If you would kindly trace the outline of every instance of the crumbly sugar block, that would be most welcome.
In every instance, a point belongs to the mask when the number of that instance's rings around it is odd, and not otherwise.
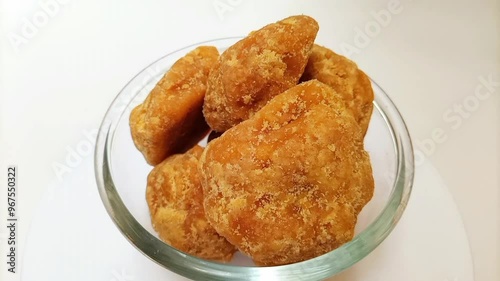
[[[201,140],[208,133],[209,128],[204,119],[202,111],[204,97],[206,92],[206,84],[210,70],[215,64],[219,56],[218,50],[211,46],[201,46],[190,52],[173,64],[171,68],[163,77],[154,88],[143,103],[134,108],[130,116],[130,125],[133,141],[138,150],[142,152],[147,162],[151,165],[156,165],[172,154],[186,151]]]
[[[298,85],[277,96],[249,119],[233,127],[209,143],[200,160],[201,179],[205,197],[204,206],[207,218],[214,228],[232,244],[251,257],[259,265],[280,265],[302,261],[327,253],[352,239],[358,214],[373,195],[374,183],[369,157],[363,146],[362,132],[352,113],[347,109],[343,97],[330,87],[316,80],[312,80]]]
[[[173,247],[187,253],[201,258],[225,262],[229,261],[237,249],[224,238],[219,235],[209,223],[206,218],[203,206],[203,191],[201,186],[198,165],[199,158],[204,149],[197,145],[184,154],[178,154],[169,157],[151,171],[148,177],[146,196],[151,215],[153,226],[158,233],[161,239]]]
[[[359,124],[362,129],[364,135],[367,132],[371,118],[373,110],[373,106],[374,94],[371,82],[369,78],[363,71],[358,69],[358,78],[357,83],[354,88],[354,99],[350,106],[350,107],[353,112],[357,112],[356,117]]]
[[[297,84],[304,70],[314,41],[319,28],[318,24],[313,18],[306,16],[293,16],[264,27],[252,33],[232,46],[222,53],[210,74],[208,81],[208,87],[203,110],[207,122],[214,131],[223,132],[251,116],[266,104],[270,99]]]
[[[353,113],[364,134],[367,131],[373,108],[373,103],[374,95],[370,80],[366,74],[358,68],[354,62],[344,56],[340,55],[325,47],[315,44],[312,49],[307,65],[301,78],[301,81],[307,81],[312,79],[316,79],[332,87],[337,93],[341,94],[343,98],[346,102],[348,107]]]

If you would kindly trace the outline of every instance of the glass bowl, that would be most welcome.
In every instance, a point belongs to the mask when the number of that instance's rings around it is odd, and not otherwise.
[[[319,257],[301,262],[283,266],[261,267],[252,266],[251,260],[238,253],[231,263],[225,264],[203,260],[174,249],[159,239],[152,226],[145,197],[146,179],[152,167],[147,164],[132,142],[129,127],[129,116],[132,109],[144,100],[154,86],[175,61],[199,45],[214,45],[221,51],[238,41],[242,37],[234,37],[203,42],[186,47],[165,56],[150,65],[133,78],[123,89],[113,101],[104,118],[97,138],[95,156],[95,171],[98,188],[103,202],[111,218],[126,238],[142,253],[165,268],[191,279],[204,280],[322,280],[338,273],[358,262],[378,246],[391,232],[400,218],[408,202],[412,187],[414,170],[413,152],[410,137],[404,122],[397,109],[382,89],[372,80],[375,95],[374,110],[369,129],[365,138],[365,148],[370,154],[375,180],[375,193],[372,199],[359,215],[354,239],[340,247]],[[206,139],[199,143],[205,146]]]

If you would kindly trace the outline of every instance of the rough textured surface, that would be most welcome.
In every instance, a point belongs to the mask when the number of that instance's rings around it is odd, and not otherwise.
[[[358,213],[372,197],[374,184],[369,156],[363,147],[362,131],[340,95],[323,83],[313,80],[298,85],[275,97],[251,118],[228,130],[223,135],[209,143],[200,160],[200,168],[205,199],[204,205],[207,218],[216,230],[230,242],[261,265],[275,265],[292,263],[312,258],[330,251],[351,240],[353,236]]]
[[[218,50],[214,47],[204,46],[195,49],[177,61],[158,83],[143,103],[134,108],[130,117],[130,124],[132,137],[136,146],[142,153],[149,164],[154,165],[158,164],[171,154],[183,152],[190,148],[203,138],[208,133],[209,128],[204,119],[202,112],[203,101],[206,91],[206,83],[209,72],[219,56]]]
[[[255,31],[223,52],[210,74],[203,112],[208,123],[213,130],[223,132],[244,120],[249,118],[272,98],[298,83],[303,72],[319,27],[315,20],[307,16],[293,16],[266,26],[259,30]]]
[[[171,156],[153,169],[148,177],[147,191],[146,195],[154,228],[159,234],[161,239],[170,245],[182,251],[201,258],[222,261],[229,261],[236,250],[225,238],[219,235],[207,221],[203,207],[203,192],[200,182],[200,178],[198,170],[198,160],[203,151],[200,146],[196,146],[184,154],[179,154]]]
[[[374,96],[370,80],[363,71],[359,70],[357,66],[354,62],[343,56],[339,55],[327,48],[315,44],[313,48],[303,75],[300,81],[307,81],[312,79],[316,79],[330,86],[341,95],[346,102],[348,107],[353,113],[362,130],[364,135],[367,131],[373,108],[373,102]]]

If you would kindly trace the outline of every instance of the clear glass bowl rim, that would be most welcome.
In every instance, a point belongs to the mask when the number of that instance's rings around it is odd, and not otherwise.
[[[164,267],[183,276],[195,280],[322,280],[339,273],[362,259],[377,247],[389,234],[394,228],[401,217],[407,205],[412,189],[414,173],[414,160],[412,144],[406,125],[398,110],[382,88],[372,80],[373,86],[379,88],[381,94],[375,96],[374,106],[385,120],[392,135],[397,163],[396,174],[392,191],[388,203],[376,219],[363,231],[351,241],[332,251],[321,256],[301,262],[287,265],[268,267],[247,267],[224,264],[203,260],[177,250],[164,243],[146,230],[132,215],[124,204],[115,187],[110,170],[110,155],[114,133],[119,122],[125,112],[113,110],[118,106],[123,104],[123,100],[132,101],[135,96],[132,92],[123,91],[142,73],[164,59],[171,56],[181,57],[189,50],[201,45],[216,45],[229,46],[243,37],[229,37],[197,43],[180,49],[164,56],[149,65],[127,83],[111,104],[101,124],[96,143],[94,164],[96,180],[99,192],[105,208],[115,224],[132,245],[149,258]]]

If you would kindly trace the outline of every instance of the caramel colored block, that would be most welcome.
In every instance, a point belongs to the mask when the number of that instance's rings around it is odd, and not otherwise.
[[[219,235],[206,219],[203,207],[203,195],[198,168],[198,160],[204,149],[197,145],[184,154],[179,154],[171,156],[154,168],[148,176],[147,193],[147,200],[151,215],[153,225],[162,240],[177,249],[200,258],[228,262],[237,249],[223,237]]]
[[[364,72],[360,70],[354,62],[345,57],[338,54],[327,48],[314,44],[310,57],[302,77],[300,81],[307,81],[312,79],[316,79],[332,87],[336,92],[340,94],[347,103],[347,107],[351,110],[362,130],[364,135],[367,131],[373,108],[373,104],[374,94],[371,86],[371,82]]]
[[[208,133],[209,128],[204,119],[202,111],[203,102],[206,91],[206,84],[209,72],[215,63],[219,55],[218,51],[215,47],[207,46],[197,48],[178,60],[156,85],[143,103],[134,108],[130,116],[130,126],[133,140],[135,145],[142,153],[149,165],[156,165],[172,154],[186,151],[201,140]]]
[[[297,84],[306,66],[310,51],[319,28],[315,20],[307,16],[293,16],[266,26],[259,30],[255,31],[223,52],[213,69],[208,80],[208,87],[203,110],[207,122],[214,131],[223,132],[235,125],[250,117],[267,103],[270,99]]]
[[[340,95],[330,87],[316,80],[312,80],[298,85],[277,96],[249,119],[231,128],[218,138],[210,142],[201,157],[200,167],[205,198],[204,205],[207,218],[217,232],[260,265],[281,265],[307,260],[331,251],[352,239],[358,214],[373,195],[374,183],[369,156],[363,147],[363,136],[359,126]]]

